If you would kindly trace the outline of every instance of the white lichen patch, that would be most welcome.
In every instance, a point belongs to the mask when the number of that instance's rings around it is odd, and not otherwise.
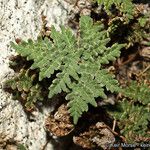
[[[4,149],[3,146],[7,147],[6,143],[14,143],[14,142],[22,144],[26,146],[28,150],[40,150],[44,147],[47,142],[46,135],[44,128],[45,119],[50,111],[49,109],[43,108],[43,112],[34,112],[34,121],[29,121],[19,101],[15,101],[11,99],[11,95],[3,91],[2,86],[2,82],[14,75],[14,71],[10,69],[8,64],[10,56],[16,53],[10,47],[10,41],[14,41],[16,37],[25,40],[29,38],[36,39],[40,31],[42,22],[41,17],[42,14],[46,16],[49,23],[49,25],[55,25],[59,30],[59,26],[66,23],[68,13],[70,9],[68,3],[63,1],[53,0],[0,0],[0,149]],[[46,149],[51,150],[53,145],[47,144],[48,145]]]

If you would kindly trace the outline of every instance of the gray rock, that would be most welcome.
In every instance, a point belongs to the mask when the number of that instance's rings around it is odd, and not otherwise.
[[[40,150],[44,147],[47,142],[46,133],[44,129],[44,125],[45,119],[48,114],[50,110],[46,108],[43,108],[43,113],[39,112],[38,111],[34,112],[34,121],[32,122],[29,121],[23,109],[21,104],[17,101],[12,100],[10,94],[6,93],[2,90],[2,82],[14,75],[14,71],[10,69],[8,65],[9,61],[9,56],[15,55],[15,51],[10,48],[10,41],[14,41],[16,37],[25,40],[29,38],[36,39],[36,38],[40,31],[42,23],[41,18],[41,14],[46,15],[49,25],[55,25],[59,31],[59,25],[66,24],[68,12],[70,9],[68,3],[63,1],[53,0],[0,0],[0,149],[3,149],[3,146],[6,146],[6,142],[16,142],[22,144],[26,146],[28,150]],[[51,150],[53,145],[48,144],[46,149]]]

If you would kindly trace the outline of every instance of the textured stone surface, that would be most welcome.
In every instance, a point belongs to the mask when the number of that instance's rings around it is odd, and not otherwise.
[[[41,14],[47,15],[47,19],[50,25],[54,24],[58,29],[61,24],[65,24],[66,22],[70,7],[67,3],[63,1],[53,0],[0,0],[0,150],[3,149],[3,146],[6,145],[6,142],[15,142],[23,144],[27,147],[28,150],[41,150],[47,142],[46,139],[46,134],[44,128],[44,122],[46,117],[50,110],[43,108],[43,113],[38,112],[34,112],[34,121],[29,121],[26,116],[19,101],[13,101],[10,94],[5,93],[2,89],[2,82],[7,79],[14,75],[14,73],[8,66],[8,59],[10,55],[15,54],[13,50],[10,47],[10,41],[14,41],[16,37],[17,38],[26,39],[30,38],[35,39],[39,33],[41,28]],[[44,149],[52,150],[52,145],[50,144]]]

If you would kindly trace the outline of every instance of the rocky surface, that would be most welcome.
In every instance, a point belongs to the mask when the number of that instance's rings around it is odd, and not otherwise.
[[[37,150],[46,149],[50,150],[53,149],[51,143],[47,144],[46,134],[44,126],[45,119],[50,111],[49,109],[43,108],[43,113],[37,111],[33,112],[34,118],[32,121],[29,121],[19,101],[13,101],[10,94],[5,93],[2,88],[2,82],[14,75],[14,72],[8,67],[9,58],[14,52],[10,47],[10,41],[14,41],[17,37],[25,40],[29,38],[36,39],[36,38],[40,31],[42,23],[41,19],[41,15],[45,15],[50,25],[55,25],[58,30],[60,25],[65,24],[67,20],[67,16],[69,12],[70,8],[69,4],[67,2],[60,0],[61,1],[55,0],[0,0],[0,150],[7,149],[11,149],[6,147],[12,143],[19,143],[25,145],[28,150]]]

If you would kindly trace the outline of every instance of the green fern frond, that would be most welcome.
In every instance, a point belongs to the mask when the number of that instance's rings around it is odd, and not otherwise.
[[[22,69],[18,76],[13,78],[14,79],[7,80],[5,83],[4,87],[9,88],[10,87],[13,89],[11,90],[16,90],[17,89],[19,91],[23,91],[28,92],[29,90],[32,86],[32,82],[31,78],[28,77],[25,70]]]
[[[133,4],[132,1],[133,0],[95,0],[99,3],[97,4],[103,4],[104,6],[104,8],[109,15],[111,12],[111,8],[113,4],[117,7],[116,8],[120,10],[128,19],[132,19],[133,17],[134,9],[135,9]]]
[[[100,97],[106,98],[104,91],[104,87],[112,92],[119,90],[117,80],[112,76],[106,70],[102,69],[102,64],[107,64],[111,61],[114,61],[120,54],[120,50],[125,44],[115,44],[109,47],[105,46],[109,43],[110,39],[108,36],[107,30],[105,30],[102,24],[94,24],[92,19],[87,16],[81,16],[79,26],[80,28],[78,36],[75,36],[70,29],[62,28],[61,32],[57,32],[52,26],[51,33],[51,37],[53,40],[53,42],[46,38],[44,40],[38,39],[34,42],[30,40],[27,42],[23,42],[18,45],[12,43],[12,47],[22,56],[26,56],[28,60],[33,60],[34,62],[31,67],[31,69],[39,68],[39,80],[43,80],[45,78],[50,78],[52,74],[57,71],[56,78],[53,79],[52,83],[49,88],[49,98],[53,97],[54,95],[62,92],[63,91],[67,93],[66,99],[70,101],[67,105],[71,108],[69,110],[74,119],[74,123],[77,123],[78,119],[82,114],[84,112],[88,110],[88,104],[95,106],[97,106],[95,98]]]
[[[150,22],[149,21],[150,12],[148,11],[145,12],[145,10],[142,14],[144,15],[142,15],[138,18],[138,22],[140,25],[140,27],[143,27],[145,29],[149,28],[150,23],[149,25]]]
[[[71,100],[70,101],[68,104],[68,105],[70,108],[69,110],[72,115],[73,117],[74,115],[74,123],[76,124],[78,120],[79,117],[81,117],[82,112],[87,111],[88,111],[88,104],[90,104],[94,106],[95,108],[97,105],[97,104],[95,100],[96,97],[100,96],[104,98],[106,98],[106,96],[103,89],[101,84],[97,84],[99,83],[95,81],[97,80],[93,80],[92,76],[89,74],[82,74],[82,76],[77,84],[74,84],[73,89],[72,87],[72,92],[69,93],[66,97],[67,100]]]
[[[146,107],[142,105],[135,105],[135,104],[130,102],[126,100],[122,101],[121,100],[118,104],[118,109],[119,107],[118,111],[116,107],[114,111],[112,111],[112,110],[108,112],[118,121],[119,128],[121,129],[121,134],[125,136],[127,141],[130,142],[134,143],[138,137],[141,137],[150,138],[150,134],[148,132],[148,123],[150,120],[150,110]]]
[[[134,100],[134,101],[138,101],[142,103],[144,105],[146,105],[150,103],[150,87],[148,87],[148,85],[143,83],[139,85],[136,81],[132,81],[128,87],[123,90],[123,94],[127,97],[128,97]]]
[[[34,108],[34,105],[38,99],[39,100],[42,101],[43,99],[42,91],[40,86],[37,84],[33,85],[34,77],[35,79],[35,74],[34,74],[31,76],[28,75],[29,70],[26,70],[28,71],[22,69],[18,75],[18,76],[15,77],[11,79],[6,81],[4,85],[4,88],[7,89],[12,89],[14,94],[14,98],[17,99],[21,98],[22,99],[26,102],[25,103],[26,108]]]
[[[137,139],[142,137],[150,139],[150,135],[148,132],[148,126],[150,119],[150,111],[149,107],[150,101],[150,89],[147,84],[141,83],[143,84],[139,84],[135,81],[132,81],[128,87],[124,89],[122,89],[122,93],[127,97],[131,99],[131,101],[130,102],[125,99],[124,101],[120,101],[113,111],[112,109],[108,110],[108,111],[118,122],[119,127],[121,130],[122,135],[124,135],[125,136],[127,141],[130,142],[136,142]]]

